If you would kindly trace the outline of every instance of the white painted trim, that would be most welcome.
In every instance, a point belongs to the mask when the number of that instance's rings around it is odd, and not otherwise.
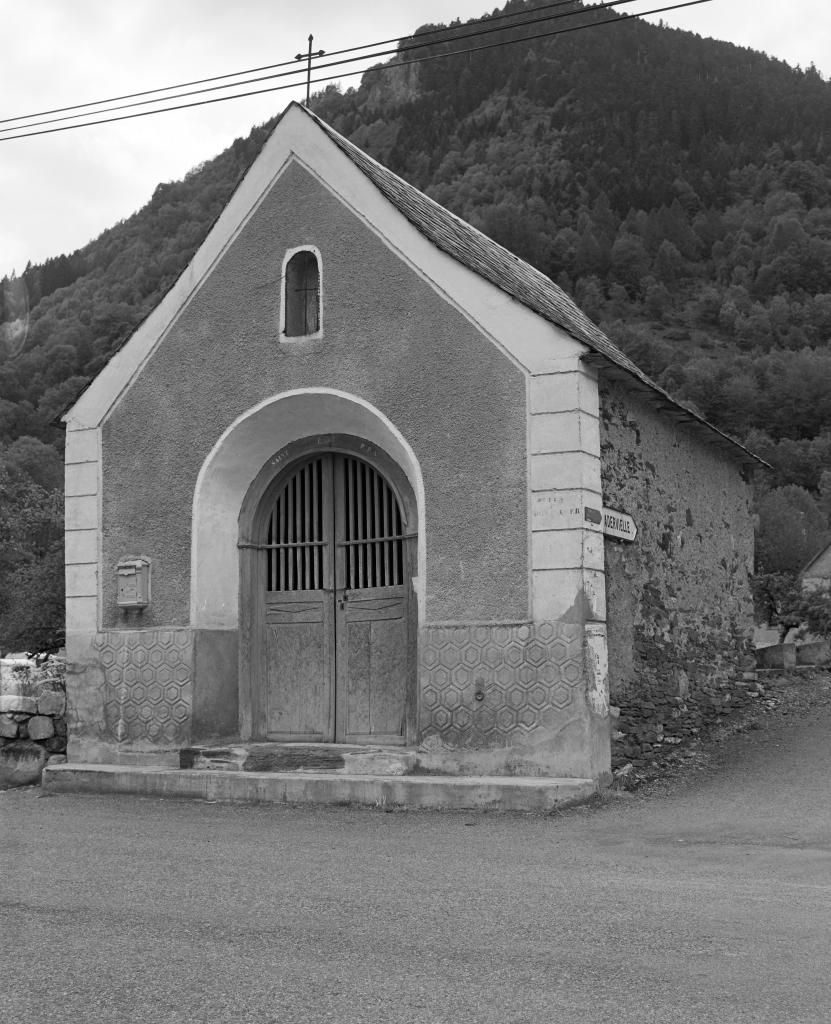
[[[66,593],[68,597],[83,598],[92,597],[97,599],[98,594],[99,580],[98,566],[94,563],[67,563],[65,568],[66,584]]]
[[[97,462],[67,463],[65,467],[65,496],[79,497],[97,494],[98,484],[98,469]]]
[[[584,452],[594,456],[600,451],[599,420],[580,410],[566,412],[554,412],[534,413],[529,417],[531,424],[531,437],[533,454],[566,454],[574,452]]]
[[[66,630],[67,636],[74,633],[78,633],[93,637],[97,630],[97,616],[98,600],[95,596],[83,597],[67,596],[66,601]]]
[[[526,495],[526,518],[527,574],[526,585],[528,613],[532,615],[534,598],[533,589],[533,495],[531,483],[532,479],[532,451],[531,410],[533,379],[530,375],[526,375],[525,382],[525,407],[526,443],[525,447],[526,481],[525,485]]]
[[[582,601],[589,600],[592,619],[605,619],[605,554],[603,538],[596,525],[585,519],[585,507],[602,506],[598,379],[583,366],[564,360],[549,374],[532,375],[529,382],[530,465],[529,494],[532,537],[532,606],[535,619],[560,616],[576,606],[576,613],[583,614]]]
[[[86,463],[98,463],[99,457],[98,432],[95,427],[91,429],[72,429],[67,431],[65,439],[65,466],[80,465]]]
[[[96,564],[98,549],[97,541],[98,531],[94,529],[84,530],[65,530],[65,565]]]
[[[574,606],[576,601],[583,599],[587,600],[592,610],[591,621],[606,622],[606,593],[604,572],[584,567],[537,569],[533,570],[534,604],[533,608],[535,621],[544,621],[560,619]]]
[[[290,345],[306,341],[322,339],[324,335],[323,270],[323,262],[321,252],[316,246],[310,244],[287,249],[283,259],[279,286],[280,290],[279,303],[279,340],[281,344]],[[291,336],[286,336],[286,268],[292,257],[300,252],[310,252],[316,257],[318,269],[318,319],[319,327],[318,331],[311,334]]]
[[[545,374],[532,374],[531,397],[531,410],[533,414],[578,410],[587,415],[599,418],[599,396],[597,372],[579,359],[562,362]]]
[[[102,423],[156,347],[264,199],[292,159],[298,160],[436,291],[458,309],[521,368],[534,373],[553,371],[566,362],[572,370],[576,357],[585,352],[586,347],[441,250],[421,234],[297,104],[290,105],[209,234],[180,278],[121,350],[108,363],[63,419],[71,427],[95,427]]]
[[[601,527],[586,520],[584,511],[587,506],[599,510],[602,502],[600,493],[584,488],[569,489],[563,488],[531,492],[531,520],[533,532],[547,532],[557,530],[587,529],[596,532],[603,532]]]
[[[94,634],[98,627],[102,602],[101,583],[102,509],[101,429],[67,430],[65,445],[65,543],[64,566],[66,594],[67,632],[85,632]]]
[[[418,508],[417,575],[413,578],[420,623],[425,619],[426,583],[426,514],[424,482],[418,458],[403,434],[386,415],[361,397],[331,388],[300,388],[269,397],[237,417],[216,442],[201,466],[195,486],[192,507],[190,621],[192,628],[235,628],[238,611],[238,518],[243,499],[254,479],[268,461],[288,444],[316,434],[347,433],[362,436],[375,432],[367,440],[384,450],[402,469],[412,486]],[[237,596],[234,602],[224,604],[221,609],[203,604],[209,581],[202,582],[201,548],[215,538],[211,517],[221,515],[226,534],[232,516],[234,525],[233,539],[224,538],[226,543],[233,543],[233,551],[225,553],[229,560],[224,575],[231,576],[231,587]],[[263,453],[251,454],[250,463],[240,467],[238,461],[226,463],[234,440],[241,444],[246,437],[246,428],[253,429],[255,420],[265,415],[282,425],[280,430],[270,432],[263,440]],[[217,498],[231,488],[234,505],[218,510]]]
[[[99,573],[99,582],[96,611],[95,628],[100,629],[103,625],[103,606],[104,602],[103,593],[103,521],[103,430],[99,427],[96,431],[96,441],[98,476],[98,550],[97,557]]]

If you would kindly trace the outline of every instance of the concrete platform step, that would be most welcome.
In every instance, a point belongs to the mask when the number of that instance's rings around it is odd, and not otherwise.
[[[179,768],[234,772],[319,772],[354,775],[399,776],[412,773],[417,764],[417,756],[414,750],[402,747],[320,743],[243,743],[217,747],[197,746],[181,749]]]
[[[588,799],[597,789],[597,784],[589,779],[430,776],[426,775],[385,776],[242,771],[219,771],[204,769],[70,763],[46,767],[43,773],[43,790],[49,794],[72,793],[129,794],[158,797],[185,798],[238,803],[256,803],[354,805],[416,809],[448,809],[543,812]]]

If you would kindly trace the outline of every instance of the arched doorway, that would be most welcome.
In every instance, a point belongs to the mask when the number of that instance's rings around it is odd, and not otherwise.
[[[382,451],[356,438],[329,435],[295,443],[271,460],[252,486],[240,516],[242,671],[250,678],[252,738],[265,740],[400,744],[413,741],[415,725],[415,620],[412,584],[417,523],[415,499],[402,471]]]

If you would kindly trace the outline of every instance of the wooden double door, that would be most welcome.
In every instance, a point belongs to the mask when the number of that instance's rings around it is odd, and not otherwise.
[[[408,692],[413,652],[410,619],[409,537],[406,520],[394,489],[379,469],[354,455],[327,452],[303,460],[285,474],[265,494],[258,518],[257,550],[260,617],[261,731],[272,740],[401,744],[407,740]]]

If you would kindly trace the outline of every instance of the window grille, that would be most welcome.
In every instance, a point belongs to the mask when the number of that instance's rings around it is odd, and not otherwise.
[[[267,529],[267,590],[272,591],[322,590],[324,584],[324,549],[328,544],[324,537],[323,494],[323,459],[319,458],[300,468],[290,479],[278,497],[272,509]]]

